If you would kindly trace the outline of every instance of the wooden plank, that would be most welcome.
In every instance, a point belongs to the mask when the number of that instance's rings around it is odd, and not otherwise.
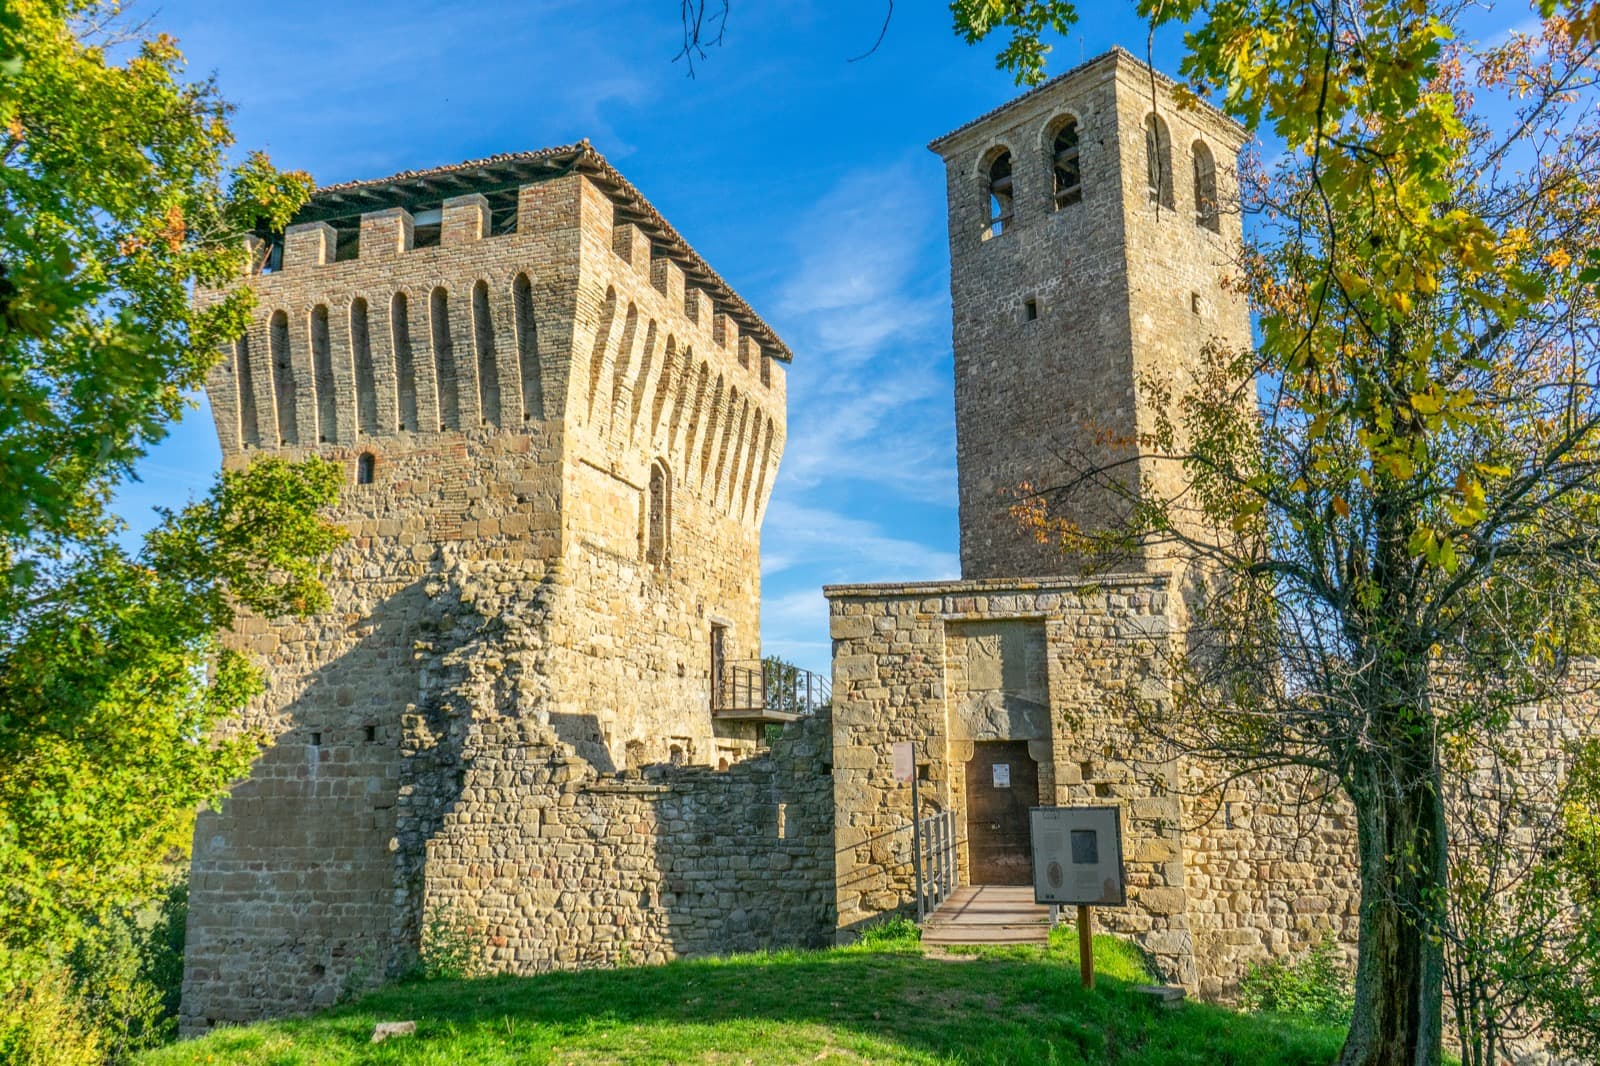
[[[1049,908],[1034,903],[1031,888],[1024,886],[960,886],[923,924],[923,943],[935,947],[968,944],[1025,944],[1042,945],[1048,943],[1050,924]]]

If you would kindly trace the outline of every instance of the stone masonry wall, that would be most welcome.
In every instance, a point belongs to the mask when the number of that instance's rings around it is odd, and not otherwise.
[[[533,723],[598,772],[665,760],[674,746],[701,765],[750,755],[754,737],[714,723],[710,697],[710,625],[727,625],[730,658],[759,656],[759,525],[783,449],[784,374],[770,335],[739,331],[751,314],[608,166],[583,145],[570,172],[518,188],[513,219],[471,191],[442,200],[436,244],[418,246],[414,216],[397,206],[365,213],[355,249],[326,221],[290,226],[276,268],[248,278],[259,302],[250,328],[207,382],[225,465],[239,466],[262,454],[321,457],[346,465],[351,481],[331,516],[353,535],[326,563],[331,609],[310,620],[242,618],[230,640],[265,665],[270,686],[240,720],[269,745],[226,803],[197,820],[182,1017],[183,1031],[305,1011],[408,966],[418,945],[426,894],[443,883],[426,869],[426,837],[465,809],[443,798],[464,785],[460,722],[502,714]],[[651,493],[653,465],[666,469],[665,492]]]
[[[963,577],[998,578],[1071,572],[1073,560],[1035,542],[1007,513],[1019,485],[1053,488],[1092,467],[1121,482],[1125,493],[1148,485],[1165,493],[1180,481],[1180,469],[1148,458],[1127,463],[1160,414],[1145,379],[1171,380],[1180,389],[1206,342],[1250,343],[1245,302],[1229,286],[1241,238],[1233,167],[1244,131],[1211,109],[1180,110],[1171,94],[1171,82],[1119,50],[1091,60],[933,143],[946,164],[950,248]],[[1112,524],[1126,507],[1118,493],[1089,480],[1057,503],[1065,514],[1089,529]],[[1068,121],[1077,123],[1080,198],[1062,203],[1055,196],[1053,150],[1056,132]],[[1165,195],[1152,203],[1148,187],[1145,123],[1154,106],[1167,132]],[[997,233],[990,224],[989,168],[1002,151],[1011,157],[1013,218]],[[1220,208],[1214,230],[1198,218],[1194,161],[1198,152],[1213,158]],[[1149,561],[1140,556],[1125,560],[1125,569],[1142,569]]]
[[[603,775],[533,720],[502,716],[463,721],[462,774],[442,824],[426,841],[427,911],[476,930],[489,969],[520,973],[627,961],[658,962],[681,956],[788,946],[821,946],[832,937],[834,876],[830,724],[825,714],[789,724],[770,752],[723,770],[657,766],[620,775]]]
[[[835,650],[833,690],[838,922],[843,934],[912,902],[910,787],[893,779],[892,744],[914,739],[926,764],[923,813],[953,809],[963,849],[967,835],[961,777],[965,740],[1030,738],[1005,733],[1033,731],[1030,690],[1046,701],[1048,740],[1029,743],[1050,767],[1040,772],[1042,804],[1114,804],[1122,807],[1130,906],[1099,910],[1104,927],[1135,938],[1171,978],[1192,986],[1196,980],[1186,904],[1180,806],[1174,765],[1136,737],[1107,697],[1130,689],[1149,699],[1164,699],[1169,596],[1164,576],[1123,575],[1097,583],[1066,579],[828,587]],[[1043,628],[1043,692],[1022,657],[1020,714],[972,715],[972,639],[984,631],[1018,621]]]

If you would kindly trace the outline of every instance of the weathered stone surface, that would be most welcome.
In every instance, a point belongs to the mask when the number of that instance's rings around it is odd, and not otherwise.
[[[598,774],[678,760],[703,767],[738,764],[757,749],[757,725],[713,718],[710,645],[719,625],[727,661],[759,659],[760,524],[785,441],[785,350],[740,299],[699,267],[698,318],[685,313],[682,266],[694,253],[584,145],[567,173],[511,190],[391,207],[294,228],[279,268],[247,278],[259,303],[246,337],[218,364],[207,385],[225,464],[237,467],[259,454],[317,455],[346,465],[352,479],[332,516],[353,534],[327,564],[331,609],[307,621],[241,617],[230,641],[265,662],[270,683],[241,724],[274,740],[224,806],[197,821],[182,1029],[303,1011],[404,968],[415,954],[426,907],[450,885],[469,898],[495,899],[493,964],[519,970],[603,960],[631,939],[635,958],[762,940],[782,923],[711,932],[718,895],[661,904],[660,878],[753,850],[748,818],[708,845],[667,830],[678,849],[662,854],[653,809],[670,803],[683,825],[700,824],[701,810],[732,802],[768,819],[788,779],[734,787],[699,779],[663,793],[590,794]],[[789,880],[824,877],[818,860],[795,861]],[[543,893],[553,882],[580,894],[582,905]],[[439,228],[416,226],[417,211],[441,208]],[[633,220],[616,225],[621,199]]]

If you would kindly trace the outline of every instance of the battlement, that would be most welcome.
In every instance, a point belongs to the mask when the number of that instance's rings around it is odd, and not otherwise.
[[[385,437],[389,447],[425,444],[437,435],[526,430],[543,420],[601,427],[624,450],[673,454],[734,512],[749,514],[753,485],[735,496],[732,476],[713,481],[709,442],[689,428],[714,427],[735,458],[717,465],[748,472],[782,435],[783,372],[792,354],[779,338],[623,177],[584,141],[577,145],[509,155],[322,188],[283,232],[253,235],[249,283],[259,296],[255,320],[214,371],[208,387],[225,456],[258,449],[355,448]],[[680,408],[705,403],[707,419]]]

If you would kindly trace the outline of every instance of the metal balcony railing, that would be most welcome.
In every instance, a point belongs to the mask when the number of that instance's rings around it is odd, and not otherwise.
[[[831,697],[830,681],[821,675],[776,661],[750,660],[726,662],[722,666],[721,677],[714,680],[712,692],[712,711],[718,718],[786,722],[813,713],[828,703]]]

